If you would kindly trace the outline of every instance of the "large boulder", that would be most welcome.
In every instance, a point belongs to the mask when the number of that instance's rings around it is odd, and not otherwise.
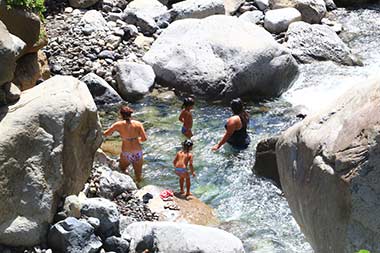
[[[329,60],[346,65],[361,65],[361,61],[352,53],[350,49],[328,25],[313,25],[303,22],[297,22],[291,24],[286,34],[287,41],[286,44],[291,51],[292,55],[299,61],[303,63],[310,63],[314,61]]]
[[[0,19],[6,26],[10,33],[11,33],[23,40],[26,44],[24,52],[29,52],[39,40],[40,37],[41,27],[42,26],[41,21],[38,15],[30,11],[20,8],[14,7],[8,8],[5,0],[0,0]]]
[[[148,93],[154,84],[155,78],[155,74],[151,66],[146,64],[138,63],[131,62],[119,61],[116,66],[116,74],[115,78],[117,83],[117,89],[122,97],[126,100],[131,101],[141,99],[144,95]]]
[[[187,0],[175,4],[172,6],[171,13],[174,20],[177,20],[189,18],[195,18],[199,19],[207,17],[212,15],[219,14],[225,14],[224,0]]]
[[[14,76],[14,74],[16,67],[16,61],[22,52],[26,44],[17,37],[10,34],[5,25],[0,21],[0,86],[12,80]]]
[[[137,222],[129,225],[124,233],[130,236],[131,240],[130,245],[130,252],[133,253],[143,252],[147,249],[151,252],[159,252],[172,253],[176,252],[187,253],[199,252],[206,253],[241,253],[245,252],[242,243],[238,238],[231,234],[222,230],[210,227],[180,223],[166,222]]]
[[[380,110],[380,82],[378,78],[355,85],[332,104],[312,115],[308,115],[303,121],[295,125],[282,134],[276,145],[277,164],[283,189],[294,217],[316,253],[335,252],[356,252],[363,248],[375,253],[380,247],[380,207],[379,203],[380,189]]]
[[[48,226],[52,221],[57,209],[58,202],[63,195],[77,194],[83,187],[90,174],[94,155],[101,142],[101,131],[98,119],[96,106],[85,84],[74,78],[62,76],[56,76],[30,90],[24,91],[19,101],[14,105],[9,107],[8,113],[2,118],[0,126],[0,200],[1,204],[0,209],[0,244],[15,246],[32,246],[40,243],[46,235]]]
[[[20,89],[21,90],[26,90],[31,88],[35,86],[37,81],[40,79],[41,75],[40,65],[38,61],[38,54],[36,53],[30,53],[25,55],[24,55],[19,59],[17,61],[17,65],[16,70],[14,76],[13,83],[17,85]]]
[[[264,26],[269,32],[274,33],[278,33],[285,32],[288,28],[290,24],[294,22],[299,21],[302,19],[301,14],[297,9],[290,7],[286,8],[284,8],[272,10],[267,11],[265,15],[264,24]]]
[[[290,86],[298,74],[298,67],[294,59],[285,48],[277,43],[269,33],[260,27],[230,16],[216,15],[202,19],[187,19],[174,22],[167,28],[153,44],[151,48],[142,59],[153,67],[158,82],[163,85],[176,88],[178,90],[188,92],[211,99],[228,99],[238,96],[243,96],[251,98],[269,97],[278,96]]]

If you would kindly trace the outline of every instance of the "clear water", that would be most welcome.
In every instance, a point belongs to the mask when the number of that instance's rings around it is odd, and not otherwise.
[[[313,111],[329,103],[352,85],[358,85],[369,76],[376,75],[380,67],[380,9],[379,5],[355,10],[340,9],[334,12],[336,20],[344,25],[345,31],[342,36],[356,54],[362,56],[364,67],[347,67],[328,62],[301,66],[301,75],[292,88],[276,101],[248,105],[247,108],[251,115],[250,128],[251,145],[248,149],[239,153],[235,153],[227,148],[223,148],[218,152],[212,152],[211,147],[219,141],[223,134],[225,121],[231,114],[229,108],[222,105],[204,103],[197,100],[194,112],[194,136],[195,142],[194,151],[197,179],[192,181],[192,190],[194,194],[215,209],[219,218],[222,222],[221,227],[239,237],[243,242],[247,252],[272,253],[313,252],[293,218],[287,203],[278,190],[267,180],[259,178],[251,171],[255,160],[255,147],[259,140],[279,133],[294,123],[296,120],[294,107],[300,105]],[[136,118],[144,123],[149,138],[144,147],[146,161],[144,166],[145,184],[154,184],[174,189],[178,188],[177,178],[173,172],[172,161],[179,148],[182,137],[180,133],[181,123],[177,120],[181,105],[179,101],[164,102],[149,96],[141,102],[132,105],[136,112]],[[106,128],[117,117],[115,108],[108,108],[104,120],[103,124]]]

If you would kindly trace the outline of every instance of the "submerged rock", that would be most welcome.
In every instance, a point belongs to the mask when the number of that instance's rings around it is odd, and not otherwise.
[[[239,96],[244,96],[249,98],[272,97],[278,96],[290,86],[298,74],[298,67],[294,59],[285,48],[277,43],[269,33],[260,27],[241,20],[235,17],[217,15],[201,19],[187,19],[174,22],[161,34],[142,59],[152,66],[157,77],[157,81],[164,86],[174,87],[179,91],[188,92],[214,100],[221,99],[228,99]]]
[[[276,151],[278,168],[283,189],[294,217],[316,253],[335,252],[356,252],[362,249],[376,252],[380,247],[380,208],[378,199],[380,195],[380,133],[380,82],[378,78],[368,80],[360,85],[356,84],[332,104],[312,115],[308,115],[304,120],[285,131],[277,142]]]
[[[85,84],[74,78],[62,76],[56,76],[33,88],[23,92],[19,101],[15,105],[10,106],[8,112],[1,121],[0,128],[0,178],[2,178],[0,186],[0,214],[0,244],[15,246],[32,246],[40,243],[46,235],[49,223],[51,223],[56,212],[59,199],[64,195],[77,194],[83,187],[85,182],[89,176],[95,152],[100,145],[101,139],[101,130],[98,121],[96,106]]]

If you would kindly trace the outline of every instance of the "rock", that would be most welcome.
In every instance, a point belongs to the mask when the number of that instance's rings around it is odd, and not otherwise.
[[[159,27],[156,21],[160,16],[164,15],[167,11],[167,7],[165,6],[157,0],[134,0],[128,4],[126,9],[124,11],[123,20],[129,24],[135,25],[139,27],[143,33],[151,34],[155,32]]]
[[[79,8],[84,9],[92,6],[96,4],[99,0],[69,0],[70,5],[75,8]]]
[[[225,14],[224,2],[229,0],[188,0],[173,4],[172,9],[170,10],[173,20],[178,20],[182,19],[195,18],[200,19],[217,14]]]
[[[40,49],[37,53],[39,68],[40,71],[39,76],[44,80],[45,80],[49,79],[51,75],[50,72],[50,68],[48,62],[48,60],[46,54],[42,51]]]
[[[154,84],[155,76],[154,72],[151,66],[145,64],[135,63],[131,62],[119,61],[116,66],[116,74],[115,78],[117,83],[117,88],[122,97],[126,100],[136,100],[141,99],[144,95],[148,93],[151,88]]]
[[[41,78],[40,73],[41,73],[40,66],[38,60],[38,54],[36,53],[31,53],[24,55],[19,59],[17,61],[17,65],[15,73],[15,78],[13,79],[13,83],[17,85],[22,91],[25,90],[32,88],[36,85],[37,80]]]
[[[256,156],[255,163],[253,169],[257,175],[274,181],[275,185],[281,189],[281,183],[279,177],[278,168],[277,168],[275,148],[278,138],[278,136],[274,137],[262,140],[257,144],[256,151]]]
[[[262,11],[256,10],[252,11],[250,11],[246,12],[239,16],[239,19],[255,24],[258,24],[262,22],[264,18],[264,13],[263,15]]]
[[[129,38],[136,37],[138,34],[138,30],[136,26],[132,25],[127,25],[123,27],[124,35],[128,41]]]
[[[302,20],[301,15],[301,14],[297,9],[289,7],[290,8],[284,8],[272,10],[267,11],[265,15],[264,24],[264,26],[269,32],[274,33],[280,33],[286,31],[291,23]]]
[[[333,0],[324,0],[325,2],[326,7],[328,11],[331,11],[336,9],[337,8]]]
[[[322,19],[326,14],[327,11],[325,1],[323,0],[297,0],[295,7],[301,14],[302,16],[302,20],[308,23],[312,24],[316,24],[320,23]]]
[[[0,20],[4,23],[7,28],[9,32],[21,39],[26,44],[24,52],[28,52],[35,44],[39,40],[41,28],[41,21],[38,15],[30,11],[25,10],[20,8],[7,8],[5,0],[0,0]]]
[[[378,78],[356,83],[334,102],[306,118],[283,133],[277,143],[276,150],[278,168],[283,189],[294,217],[316,253],[333,252],[356,252],[361,249],[365,249],[371,252],[376,252],[380,247],[380,208],[378,200],[380,193],[379,141],[380,117],[380,82]]]
[[[269,0],[269,8],[272,9],[278,9],[290,7],[295,7],[295,4],[297,0]]]
[[[5,83],[10,82],[13,78],[16,67],[16,62],[17,58],[21,53],[25,47],[25,43],[23,42],[15,36],[12,36],[8,31],[5,25],[0,21],[0,87]]]
[[[85,84],[74,78],[62,76],[56,76],[31,89],[24,91],[19,101],[14,105],[9,107],[9,111],[2,120],[0,126],[0,176],[2,180],[0,186],[0,200],[2,204],[0,208],[0,243],[12,246],[31,246],[39,244],[46,235],[49,223],[53,221],[60,198],[65,195],[76,194],[81,190],[90,173],[95,152],[101,143],[101,130],[98,121],[96,106]]]
[[[125,253],[129,252],[129,242],[126,240],[122,238],[114,236],[107,238],[104,242],[104,244],[103,248],[108,252],[112,252],[110,251],[117,253]]]
[[[188,223],[200,225],[215,225],[219,223],[217,218],[213,209],[198,199],[194,196],[188,199],[184,199],[175,195],[173,198],[173,202],[179,207],[179,210],[171,210],[164,207],[168,202],[163,201],[160,197],[160,193],[165,189],[163,188],[151,185],[148,185],[137,191],[135,194],[140,200],[143,200],[143,196],[147,193],[149,193],[154,197],[150,199],[147,205],[152,212],[156,213],[159,217],[159,221],[170,221],[175,222]]]
[[[252,99],[257,98],[278,96],[290,86],[298,73],[298,67],[293,58],[283,46],[278,44],[269,33],[260,27],[230,16],[215,15],[204,19],[194,19],[180,20],[173,23],[167,28],[153,44],[151,48],[142,59],[152,66],[156,75],[156,81],[164,86],[173,87],[178,90],[188,92],[214,100],[221,99],[228,100],[233,97],[244,96]]]
[[[84,200],[81,211],[82,215],[89,217],[94,217],[100,219],[100,225],[98,230],[99,236],[103,239],[115,235],[119,235],[119,219],[120,219],[118,210],[116,204],[107,199],[101,198],[89,198]]]
[[[324,18],[321,20],[321,24],[329,26],[334,32],[338,34],[343,31],[343,25],[337,22],[329,20],[330,19]]]
[[[132,253],[142,252],[147,249],[151,252],[157,252],[158,248],[160,252],[175,252],[188,253],[192,252],[215,253],[215,252],[222,253],[241,253],[245,252],[241,241],[233,235],[222,230],[210,227],[180,223],[164,222],[137,222],[128,226],[126,233],[131,236],[130,251]]]
[[[96,231],[100,226],[100,220],[97,218],[92,217],[88,217],[87,220],[87,221]]]
[[[119,95],[105,80],[93,73],[90,73],[81,78],[81,81],[85,83],[89,89],[93,97],[96,104],[99,105],[105,105],[119,103],[123,101],[123,100]]]
[[[96,237],[94,233],[94,229],[91,225],[86,222],[82,220],[78,220],[72,217],[70,217],[62,221],[61,221],[52,226],[49,232],[48,239],[48,243],[49,247],[58,252],[67,253],[74,252],[93,253],[97,253],[102,246],[102,242]]]
[[[228,15],[234,15],[245,2],[245,0],[224,0],[224,4],[225,14]]]
[[[357,6],[362,5],[368,3],[374,2],[375,1],[367,0],[335,0],[333,1],[337,4],[336,5],[340,7],[345,6],[345,7],[350,6]]]
[[[81,213],[82,203],[84,201],[83,197],[81,200],[78,196],[74,195],[71,195],[65,198],[65,200],[63,210],[67,218],[68,217],[72,217],[79,218],[81,217]]]
[[[361,61],[354,55],[348,47],[331,28],[325,25],[311,25],[304,22],[297,22],[291,24],[286,34],[287,41],[286,45],[291,51],[294,57],[299,61],[303,63],[310,63],[314,61],[329,60],[345,65],[361,65]]]
[[[154,39],[153,38],[142,35],[138,35],[133,42],[136,46],[142,49],[144,49],[149,50],[149,49],[154,41]]]
[[[8,83],[2,86],[5,91],[5,95],[6,103],[8,104],[12,104],[18,101],[20,97],[21,93],[20,89],[14,84],[12,83]]]
[[[91,30],[96,31],[100,30],[100,31],[104,30],[108,30],[107,21],[106,21],[101,13],[95,10],[90,10],[85,13],[79,23],[81,25],[88,29],[93,29]]]
[[[256,6],[260,9],[259,10],[263,11],[268,9],[269,7],[269,0],[256,0],[255,2]]]
[[[137,187],[132,178],[128,175],[103,167],[103,168],[97,170],[101,172],[99,179],[99,183],[98,196],[105,198],[112,200],[118,195],[126,191],[137,190]]]
[[[98,149],[95,155],[94,162],[112,169],[113,170],[119,170],[119,168],[116,160],[109,157],[104,153],[102,149]]]

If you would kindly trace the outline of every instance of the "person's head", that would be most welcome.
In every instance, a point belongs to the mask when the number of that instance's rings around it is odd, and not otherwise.
[[[183,102],[182,108],[188,109],[194,105],[194,99],[191,97],[186,97]]]
[[[188,152],[192,149],[193,143],[191,140],[186,140],[182,143],[183,151]]]
[[[120,109],[120,113],[124,121],[125,120],[130,120],[131,116],[133,112],[133,111],[130,107],[126,106],[122,106]]]
[[[242,113],[243,112],[244,112],[243,104],[240,98],[235,98],[237,99],[233,99],[230,103],[231,110],[232,110],[235,115],[238,115]]]

